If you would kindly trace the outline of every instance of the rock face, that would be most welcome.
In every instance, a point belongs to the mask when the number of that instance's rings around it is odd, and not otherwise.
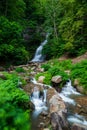
[[[84,93],[84,89],[82,86],[81,87],[78,79],[75,79],[74,82],[73,86],[74,85],[76,87],[77,91],[81,92],[79,93]]]
[[[43,82],[45,78],[45,76],[40,76],[38,79],[39,84],[40,83],[44,83]]]
[[[84,97],[80,97],[76,98],[77,105],[75,109],[75,113],[77,113],[87,117],[87,96],[82,96]]]
[[[51,80],[52,82],[56,83],[60,83],[62,81],[62,77],[60,76],[53,76]]]
[[[72,130],[87,130],[87,126],[78,124],[76,123],[75,125],[74,123],[71,129]]]
[[[51,122],[53,130],[65,130],[66,127],[67,129],[68,130],[68,122],[66,120],[66,116],[67,112],[65,104],[61,98],[58,94],[56,90],[52,88],[50,88],[49,90],[48,88],[47,95],[47,102],[49,109],[51,120]]]
[[[53,88],[55,88],[57,92],[60,92],[61,90],[60,86],[59,88],[61,81],[62,83],[62,77],[60,76],[53,76],[52,79],[51,78]]]

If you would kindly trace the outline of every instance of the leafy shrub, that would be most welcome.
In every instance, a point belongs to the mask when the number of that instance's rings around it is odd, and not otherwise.
[[[57,62],[59,63],[59,67],[60,66],[65,70],[71,69],[72,65],[72,61],[70,60],[63,60],[65,61],[61,61]]]
[[[72,80],[76,79],[74,78],[79,79],[80,85],[82,85],[86,90],[87,88],[87,60],[85,60],[81,61],[81,62],[76,64],[71,67],[71,76]]]
[[[44,83],[48,85],[51,85],[51,79],[52,77],[50,73],[45,73],[44,77],[45,75]]]
[[[52,77],[50,73],[46,72],[42,73],[44,74],[40,73],[38,73],[35,77],[37,81],[40,76],[45,76],[44,82],[42,83],[49,85],[51,84],[51,79]]]
[[[64,82],[69,78],[67,74],[62,70],[58,67],[56,66],[55,66],[50,69],[49,70],[49,74],[50,72],[52,76],[54,76],[58,75],[62,76],[63,82]]]
[[[60,68],[56,66],[54,66],[48,70],[51,75],[53,76],[58,75],[59,71],[60,73]]]
[[[5,62],[9,62],[15,64],[20,64],[24,63],[28,61],[28,52],[24,46],[24,41],[22,35],[21,36],[22,31],[22,27],[19,23],[10,21],[6,18],[4,17],[0,17],[0,26],[1,24],[0,31],[0,59],[1,59]]]
[[[27,110],[27,105],[29,101],[29,98],[27,94],[26,96],[26,93],[18,88],[17,87],[18,83],[18,79],[17,75],[13,74],[4,73],[7,79],[6,80],[2,80],[1,78],[0,83],[0,114],[1,112],[0,116],[1,126],[0,124],[0,129],[8,130],[11,129],[18,130],[21,126],[21,130],[26,130],[24,129],[28,130],[30,129],[29,118],[29,112],[25,110]]]
[[[56,65],[54,66],[52,66],[52,67],[48,69],[49,70],[43,73],[44,74],[40,73],[36,75],[36,79],[37,79],[41,76],[45,76],[44,83],[47,84],[51,85],[51,78],[54,76],[58,75],[62,76],[63,82],[63,83],[67,82],[65,81],[70,77],[64,72],[63,67],[62,68],[59,64],[58,66]]]
[[[16,72],[20,73],[21,72],[25,72],[25,71],[22,67],[18,67],[14,70],[16,70]]]
[[[46,71],[51,67],[50,64],[42,64],[41,68],[44,68],[44,71]]]

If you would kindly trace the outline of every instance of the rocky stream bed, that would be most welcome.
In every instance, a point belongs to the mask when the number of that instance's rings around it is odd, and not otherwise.
[[[43,63],[28,63],[30,64],[17,66],[22,68],[27,72],[25,73],[19,73],[17,74],[23,78],[23,79],[27,81],[27,83],[24,87],[23,85],[23,90],[26,91],[27,94],[31,95],[31,100],[30,105],[29,105],[32,111],[31,114],[31,118],[32,126],[31,130],[87,130],[87,96],[82,94],[78,93],[74,87],[73,88],[70,79],[66,84],[61,91],[58,92],[55,88],[53,88],[50,86],[43,84],[43,76],[38,79],[40,80],[36,81],[34,78],[37,73],[45,71],[41,68],[41,64]],[[51,82],[58,83],[62,80],[60,75],[59,77],[53,77]],[[8,69],[9,73],[13,73],[13,72],[16,67],[15,65],[14,67],[10,66],[12,67]],[[5,78],[3,74],[1,73],[3,71],[1,67],[0,77],[1,78]],[[35,99],[33,95],[31,94],[35,93]],[[31,69],[32,71],[29,70]],[[32,99],[33,96],[33,101]]]
[[[38,110],[33,103],[33,101],[31,101],[31,106],[30,104],[32,111],[32,119],[33,125],[32,130],[87,130],[87,96],[81,95],[80,93],[76,92],[76,89],[72,87],[71,82],[67,82],[63,89],[60,93],[53,88],[49,86],[43,84],[43,77],[37,81],[36,81],[33,79],[36,73],[45,71],[40,67],[41,65],[41,63],[36,63],[32,64],[32,63],[28,65],[31,66],[32,70],[31,74],[30,75],[31,78],[28,81],[27,85],[23,88],[27,93],[31,95],[33,92],[35,87],[37,88],[36,93],[37,91],[41,92],[45,90],[44,89],[46,90],[46,100],[42,105],[40,109]],[[43,102],[43,99],[40,98],[40,99]],[[61,79],[58,79],[58,83],[60,80]],[[39,103],[40,102],[36,103],[39,104]],[[58,78],[60,78],[59,76]],[[56,82],[55,80],[54,82]]]

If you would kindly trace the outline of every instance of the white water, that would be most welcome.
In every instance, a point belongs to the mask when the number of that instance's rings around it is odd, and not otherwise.
[[[35,107],[35,111],[33,113],[33,117],[36,118],[37,118],[40,113],[44,110],[47,110],[46,103],[45,105],[46,101],[46,91],[48,90],[44,90],[44,99],[43,101],[40,97],[39,99],[39,93],[38,88],[36,92],[36,88],[33,94],[32,101],[34,103]],[[75,99],[70,98],[70,95],[82,95],[80,93],[76,92],[76,89],[72,87],[74,86],[71,85],[71,81],[69,79],[69,83],[68,81],[62,90],[62,92],[60,94],[61,98],[66,102],[69,104],[76,105],[75,101],[73,100]],[[85,126],[86,128],[87,126],[87,121],[83,116],[76,114],[72,114],[71,112],[71,116],[70,114],[67,119],[70,123],[77,123]],[[34,78],[32,81],[34,84],[38,84]],[[39,84],[42,85],[44,84]]]
[[[76,104],[76,103],[73,98],[72,100],[70,97],[70,95],[81,95],[81,94],[77,92],[75,88],[71,85],[71,80],[68,81],[70,82],[67,82],[64,88],[63,88],[61,93],[60,94],[61,98],[66,102],[69,104],[71,104],[75,106]],[[69,116],[67,117],[69,118],[67,118],[70,123],[77,123],[83,125],[87,127],[87,123],[86,119],[82,116],[77,114],[73,114]]]
[[[32,78],[31,81],[33,84],[38,85],[45,87],[53,88],[49,85],[43,84],[42,83],[38,83],[35,78]]]
[[[68,121],[72,123],[77,123],[83,125],[85,125],[87,128],[87,122],[83,116],[76,114],[73,115],[68,117]]]
[[[71,84],[71,80],[68,81],[70,82],[67,82],[64,88],[63,88],[61,93],[60,94],[61,97],[64,101],[69,103],[70,104],[76,105],[74,104],[76,104],[74,100],[70,98],[70,95],[80,95],[80,93],[76,92],[76,90]]]
[[[40,62],[44,61],[45,57],[45,56],[42,55],[42,51],[43,47],[47,42],[48,35],[47,33],[46,38],[37,49],[35,53],[35,55],[33,59],[30,61],[35,62]]]
[[[31,99],[31,100],[35,106],[35,111],[36,109],[37,113],[39,113],[43,110],[47,110],[46,103],[45,105],[46,101],[46,92],[48,91],[44,90],[43,92],[44,100],[41,96],[41,99],[39,95],[40,93],[40,92],[38,88],[39,87],[34,87],[33,93]]]

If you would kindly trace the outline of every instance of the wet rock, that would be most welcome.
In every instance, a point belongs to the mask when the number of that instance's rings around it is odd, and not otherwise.
[[[44,72],[44,69],[42,68],[37,68],[37,71],[40,72]]]
[[[44,128],[45,127],[45,123],[44,122],[40,122],[39,126],[37,127]]]
[[[32,92],[35,85],[33,83],[29,83],[23,87],[23,90],[26,92],[28,92],[26,93],[30,95]]]
[[[76,86],[77,91],[81,93],[84,93],[84,88],[81,86]]]
[[[87,130],[87,126],[80,124],[76,124],[78,123],[74,124],[73,125],[71,129],[72,130]]]
[[[77,103],[77,105],[74,111],[79,114],[83,115],[87,117],[87,96],[82,96],[84,97],[79,97],[75,99]]]
[[[45,78],[45,76],[40,76],[38,79],[39,84],[40,83],[43,83]]]
[[[29,103],[30,109],[35,110],[35,105],[30,101]]]
[[[53,76],[51,80],[53,83],[60,83],[62,81],[62,77],[60,76]]]
[[[41,114],[43,116],[48,116],[49,113],[46,111],[42,111]]]
[[[64,102],[61,97],[60,97],[55,89],[51,88],[49,90],[48,88],[47,95],[47,102],[49,109],[51,121],[52,126],[53,130],[64,130],[64,128],[67,128],[67,130],[68,130],[68,121],[67,123],[66,117],[67,113],[66,106]]]
[[[32,76],[33,76],[37,73],[33,71],[29,74]]]
[[[75,79],[73,84],[76,88],[78,92],[83,93],[84,93],[84,89],[81,85],[80,87],[79,80],[77,79]]]
[[[74,81],[74,85],[76,88],[79,84],[79,83],[78,79],[75,79]]]

